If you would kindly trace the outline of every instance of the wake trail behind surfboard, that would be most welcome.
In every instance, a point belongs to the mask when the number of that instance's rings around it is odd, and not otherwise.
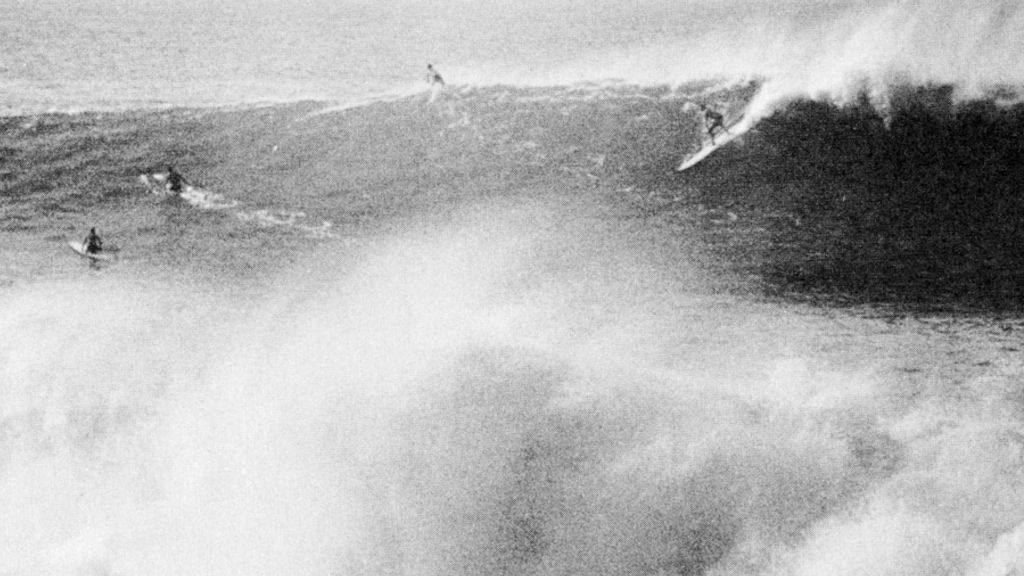
[[[147,187],[152,194],[162,198],[167,198],[176,196],[198,208],[208,210],[220,210],[234,207],[238,205],[238,201],[225,199],[223,195],[207,191],[191,185],[185,185],[180,194],[176,194],[167,189],[166,174],[157,173],[155,174],[141,174],[139,178],[140,182]]]
[[[190,185],[185,185],[180,193],[176,194],[167,189],[167,173],[145,173],[139,175],[139,181],[154,195],[162,199],[177,198],[201,210],[230,210],[238,220],[257,223],[262,226],[279,226],[298,231],[310,237],[321,238],[333,238],[332,223],[324,220],[318,225],[309,223],[305,213],[296,211],[273,211],[266,209],[249,210],[240,201],[226,198],[224,195]]]

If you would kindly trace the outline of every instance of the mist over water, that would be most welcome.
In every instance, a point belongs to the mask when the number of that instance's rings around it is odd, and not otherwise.
[[[1007,344],[985,332],[935,330],[925,319],[889,322],[702,295],[700,273],[681,278],[626,231],[575,212],[510,205],[382,239],[353,260],[322,251],[280,276],[269,291],[239,302],[229,289],[203,293],[113,275],[9,291],[0,306],[3,455],[0,497],[0,570],[12,574],[165,574],[168,569],[195,574],[623,574],[1010,574],[1020,560],[1021,460],[1019,369],[997,351]],[[671,266],[690,267],[685,252],[677,253]]]

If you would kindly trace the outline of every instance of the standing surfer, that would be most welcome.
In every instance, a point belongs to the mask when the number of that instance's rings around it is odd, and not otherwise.
[[[711,139],[712,145],[714,145],[714,128],[721,128],[725,133],[729,133],[728,129],[725,127],[723,115],[713,110],[704,104],[700,104],[700,108],[704,113],[705,126]]]
[[[441,87],[445,84],[443,79],[439,72],[436,71],[431,63],[427,63],[427,80],[428,84],[432,86]]]

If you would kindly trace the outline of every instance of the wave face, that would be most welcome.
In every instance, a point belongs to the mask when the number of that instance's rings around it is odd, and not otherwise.
[[[833,229],[822,242],[804,237],[796,243],[818,247],[829,256],[799,271],[781,269],[776,272],[795,281],[870,295],[926,300],[939,297],[1013,307],[1021,300],[1019,260],[1022,255],[1020,230],[1011,223],[1021,207],[1020,180],[1024,151],[1015,143],[1024,131],[1024,107],[1002,109],[985,100],[953,106],[947,90],[921,90],[901,95],[889,128],[884,129],[876,116],[856,108],[837,111],[815,103],[795,106],[789,111],[792,122],[771,123],[765,127],[765,139],[781,136],[778,156],[771,160],[774,173],[798,174],[800,181],[824,193],[799,211],[810,220]]]
[[[1013,308],[1021,301],[1020,281],[1021,231],[1012,223],[1021,207],[1022,148],[1016,143],[1024,132],[1024,107],[999,105],[996,97],[957,103],[952,87],[893,88],[886,111],[875,109],[866,93],[858,102],[845,105],[806,100],[790,103],[762,122],[746,146],[727,149],[698,169],[690,180],[700,182],[701,195],[716,203],[743,207],[759,217],[769,216],[770,248],[758,268],[780,290],[795,288],[821,294],[830,293],[860,299],[928,304],[967,304]]]
[[[16,117],[0,124],[0,179],[4,194],[0,333],[0,574],[333,574],[709,575],[837,574],[1006,576],[1022,571],[1023,515],[1020,317],[1005,310],[1021,298],[1011,282],[1020,233],[1005,216],[1019,203],[1022,108],[1004,95],[964,102],[952,87],[894,89],[884,110],[866,93],[861,102],[781,101],[743,139],[682,174],[673,167],[702,137],[693,102],[709,102],[734,117],[765,92],[761,83],[730,86],[710,82],[677,87],[598,84],[563,88],[458,88],[342,109],[312,103],[259,108]],[[156,198],[138,179],[172,163],[218,203]],[[93,269],[65,248],[63,238],[92,227],[120,247],[118,263]]]

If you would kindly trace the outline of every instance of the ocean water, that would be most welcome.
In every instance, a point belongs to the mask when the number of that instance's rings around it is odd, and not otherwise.
[[[28,2],[0,4],[0,528],[0,575],[284,574],[309,575],[935,575],[1008,576],[1024,572],[1024,435],[1021,188],[1024,167],[1020,8],[1016,3],[754,2],[393,2]],[[753,130],[686,173],[674,169],[703,139],[696,103],[756,119]],[[115,260],[92,265],[67,248],[95,226]],[[174,199],[151,182],[172,162],[194,185]],[[426,61],[435,62],[449,85],[432,93],[421,79]]]
[[[540,78],[580,52],[630,46],[671,21],[653,27],[643,22],[622,21],[619,16],[630,12],[612,3],[508,6],[501,3],[351,2],[177,2],[102,2],[90,0],[70,5],[57,2],[13,2],[4,7],[2,99],[7,112],[223,105],[311,100],[358,101],[374,95],[410,92],[424,78],[426,61],[436,61],[443,72],[452,71],[463,79],[510,79],[533,72]],[[503,18],[502,31],[491,25],[496,12]]]
[[[390,2],[307,0],[284,2],[257,0],[159,2],[155,0],[85,0],[74,2],[11,0],[0,7],[0,112],[10,115],[24,112],[129,109],[177,106],[210,106],[314,100],[354,103],[373,96],[407,94],[420,88],[428,60],[459,85],[558,86],[613,81],[660,86],[718,78],[772,78],[772,100],[791,96],[842,97],[867,85],[876,89],[892,80],[952,83],[969,96],[986,87],[1024,81],[1020,12],[1016,2],[991,0],[974,7],[946,0],[909,3],[874,1],[849,2],[633,1],[532,0],[511,4],[497,0],[424,2],[420,0]]]

